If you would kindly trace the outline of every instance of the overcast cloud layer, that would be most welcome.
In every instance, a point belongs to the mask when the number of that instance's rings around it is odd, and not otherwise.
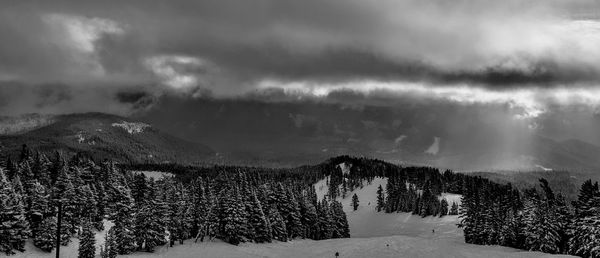
[[[140,104],[137,100],[169,92],[190,96],[209,95],[217,97],[245,96],[272,88],[283,88],[285,93],[322,97],[334,91],[349,89],[369,95],[376,90],[417,97],[439,98],[464,103],[478,102],[509,103],[525,110],[523,116],[537,116],[551,104],[582,104],[595,109],[600,101],[597,96],[600,76],[600,22],[596,14],[600,9],[593,0],[517,0],[497,1],[469,0],[454,1],[384,0],[259,0],[255,1],[205,0],[185,0],[157,1],[140,0],[132,1],[3,1],[0,5],[0,100],[0,113],[105,111],[123,114]]]

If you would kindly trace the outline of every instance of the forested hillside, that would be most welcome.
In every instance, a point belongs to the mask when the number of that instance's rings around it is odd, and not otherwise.
[[[377,203],[370,207],[381,212],[411,212],[423,217],[451,215],[460,212],[465,241],[472,244],[501,245],[528,250],[596,257],[600,246],[595,239],[600,233],[596,224],[600,219],[600,193],[597,183],[587,182],[582,185],[578,200],[569,205],[562,194],[553,192],[545,179],[540,179],[540,191],[533,188],[521,191],[508,184],[500,184],[481,177],[424,167],[403,167],[373,159],[344,156],[332,158],[320,164],[287,169],[228,166],[201,167],[164,164],[120,165],[110,161],[97,164],[83,154],[68,158],[58,152],[50,157],[24,147],[18,159],[8,159],[0,170],[0,215],[3,222],[0,228],[0,251],[10,254],[24,250],[27,240],[42,251],[51,251],[54,247],[58,205],[62,207],[61,243],[66,246],[75,236],[79,238],[81,257],[92,257],[96,250],[94,231],[101,231],[108,220],[112,226],[105,236],[106,240],[100,251],[104,257],[140,252],[152,252],[158,246],[183,244],[185,240],[202,241],[217,239],[236,245],[245,242],[261,243],[297,239],[310,239],[317,240],[349,237],[351,233],[343,206],[335,197],[343,197],[377,178],[387,178],[387,185],[377,190]],[[156,180],[136,171],[141,169],[170,172],[176,175]],[[456,203],[449,204],[441,197],[442,193],[461,194],[463,198],[460,211]],[[318,199],[314,185],[318,180],[327,180],[327,198]]]
[[[237,167],[208,167],[204,173],[197,173],[192,180],[181,180],[186,177],[164,178],[156,181],[143,175],[120,169],[112,162],[97,164],[79,154],[68,160],[59,153],[50,158],[24,148],[18,162],[9,160],[0,171],[0,215],[3,222],[0,228],[0,251],[9,254],[25,250],[25,242],[31,239],[36,247],[48,252],[54,248],[57,219],[56,206],[62,205],[61,243],[66,246],[76,234],[80,238],[80,257],[92,257],[96,251],[92,231],[103,229],[105,219],[115,224],[108,232],[102,252],[102,257],[113,257],[118,254],[126,254],[138,251],[152,252],[156,246],[168,244],[172,246],[189,239],[200,241],[215,238],[231,243],[285,241],[296,238],[322,239],[350,237],[346,216],[340,204],[334,200],[317,201],[312,184],[324,176],[324,171],[311,169],[285,170],[267,170]]]
[[[214,157],[214,153],[209,147],[196,143],[180,139],[155,128],[149,124],[143,123],[123,117],[108,114],[96,113],[61,115],[54,116],[42,123],[34,124],[37,126],[8,135],[0,134],[0,157],[7,155],[17,155],[21,150],[23,143],[43,153],[50,154],[58,150],[69,155],[80,153],[93,157],[97,163],[107,159],[122,163],[192,163],[199,164]]]

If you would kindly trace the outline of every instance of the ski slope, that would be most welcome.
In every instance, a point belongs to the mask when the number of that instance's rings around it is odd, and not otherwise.
[[[196,243],[189,241],[184,244],[170,248],[162,247],[152,254],[142,253],[118,257],[153,257],[168,258],[172,257],[191,258],[241,258],[246,257],[250,258],[279,257],[291,258],[334,257],[335,252],[339,252],[341,258],[380,258],[403,257],[420,258],[439,257],[452,258],[457,257],[478,258],[482,257],[491,258],[527,258],[550,257],[570,257],[568,256],[558,256],[535,252],[525,252],[514,249],[496,246],[482,246],[462,244],[440,240],[401,236],[389,236],[387,237],[336,239],[316,241],[310,240],[299,240],[287,242],[277,242],[266,244],[251,244],[247,243],[234,246],[222,242]]]
[[[425,218],[409,213],[394,213],[376,212],[376,191],[380,184],[385,189],[387,182],[387,178],[376,178],[369,184],[365,181],[365,186],[348,193],[345,198],[336,199],[341,202],[347,215],[351,233],[351,237],[355,238],[375,237],[401,235],[414,237],[457,238],[462,239],[462,232],[456,225],[458,222],[458,216],[452,216],[436,217],[430,216]],[[323,179],[315,184],[317,197],[320,201],[328,192],[327,179]],[[444,198],[451,204],[455,202],[460,205],[460,200],[461,196],[456,194],[443,193],[440,198]],[[355,192],[359,198],[359,206],[355,212],[351,205],[351,197]]]

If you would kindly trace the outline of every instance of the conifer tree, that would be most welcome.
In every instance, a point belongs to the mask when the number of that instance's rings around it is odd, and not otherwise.
[[[20,251],[24,251],[25,242],[30,234],[29,227],[25,215],[23,200],[21,196],[15,192],[12,184],[8,180],[3,170],[0,168],[0,248],[0,252],[3,252],[7,254],[13,254],[15,250]]]
[[[316,233],[317,229],[316,229],[318,218],[317,210],[314,204],[310,201],[308,197],[303,196],[300,201],[300,209],[302,218],[301,219],[302,223],[304,226],[305,231],[304,235],[308,238],[317,239]]]
[[[12,159],[10,155],[9,155],[6,162],[6,167],[5,176],[6,176],[8,181],[11,181],[14,177],[14,176],[18,174],[18,170],[17,165]]]
[[[27,210],[27,217],[30,225],[34,234],[40,224],[44,218],[49,212],[49,195],[45,187],[36,181],[32,187],[29,191],[30,192],[29,199],[29,206]]]
[[[128,190],[122,186],[116,186],[114,190],[117,196],[115,203],[115,212],[113,216],[114,226],[110,229],[113,231],[114,241],[117,245],[113,246],[118,254],[128,254],[135,251],[135,238],[133,230],[134,226],[133,219],[133,201]]]
[[[440,202],[438,213],[440,217],[447,215],[448,215],[448,203],[446,199],[442,198],[442,200]]]
[[[385,208],[385,198],[382,186],[380,184],[377,191],[377,203],[376,208],[377,212],[379,212],[383,209]]]
[[[358,208],[359,204],[359,200],[357,194],[355,193],[352,197],[352,206],[354,211],[356,211]]]
[[[34,176],[40,183],[46,187],[49,187],[51,184],[51,179],[48,170],[49,165],[50,167],[50,163],[45,155],[41,154],[37,152],[33,161],[32,172]]]
[[[285,223],[281,215],[277,209],[273,204],[269,210],[269,219],[272,231],[273,240],[274,239],[281,241],[285,241],[284,242],[288,240],[288,235]]]
[[[271,242],[272,236],[272,231],[271,226],[263,211],[262,205],[258,199],[256,192],[252,191],[252,200],[251,207],[249,211],[249,223],[252,227],[254,232],[254,241],[258,243]]]
[[[453,202],[450,210],[448,215],[458,215],[459,213],[458,208],[458,204],[455,202]]]
[[[289,188],[286,192],[285,203],[284,207],[285,207],[287,215],[286,227],[288,231],[289,238],[292,239],[298,237],[304,237],[303,234],[304,230],[301,222],[301,218],[299,205],[297,200],[295,196]]]
[[[112,228],[106,233],[105,238],[105,243],[103,247],[101,247],[101,258],[116,258],[118,254],[117,242],[116,242],[114,229]]]
[[[332,238],[345,238],[350,237],[348,221],[343,210],[343,207],[341,203],[335,200],[331,201],[331,209],[332,219],[333,225]]]
[[[324,239],[328,239],[332,237],[334,223],[331,210],[329,203],[325,197],[317,206],[317,212],[318,216],[317,223],[317,235],[316,239],[319,240]]]
[[[247,215],[243,204],[240,197],[238,189],[235,187],[229,190],[225,197],[223,205],[224,209],[223,229],[222,236],[224,240],[231,244],[236,245],[245,241],[243,237],[246,233]]]
[[[38,227],[35,232],[36,232],[34,236],[33,242],[35,246],[46,252],[51,252],[55,248],[56,238],[56,228],[57,224],[56,217],[49,217],[44,219]]]
[[[22,147],[20,154],[20,162],[24,162],[30,159],[32,155],[31,149],[25,144],[23,144]]]
[[[578,198],[574,203],[575,213],[575,220],[572,225],[573,229],[573,234],[569,241],[569,253],[572,254],[584,257],[596,257],[600,256],[600,243],[595,239],[600,239],[600,193],[597,182],[593,184],[590,179],[582,184]]]
[[[153,252],[155,247],[159,245],[164,244],[166,236],[165,233],[165,226],[161,217],[161,212],[155,202],[151,201],[142,205],[135,215],[135,234],[138,250],[143,249],[148,252]]]
[[[94,258],[95,256],[96,249],[95,244],[95,235],[93,231],[92,230],[92,226],[90,222],[86,221],[85,221],[82,226],[83,230],[80,240],[80,242],[78,252],[78,258]]]
[[[217,236],[217,233],[219,225],[219,214],[220,212],[218,199],[216,197],[213,193],[211,187],[206,188],[207,193],[206,198],[206,205],[207,209],[204,214],[204,218],[201,218],[199,226],[199,231],[196,240],[204,241],[204,238],[207,237],[210,239]]]

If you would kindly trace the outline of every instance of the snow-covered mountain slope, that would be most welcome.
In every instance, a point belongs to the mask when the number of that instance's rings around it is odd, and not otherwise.
[[[458,222],[458,216],[452,216],[436,217],[430,216],[425,218],[409,213],[394,213],[376,212],[376,191],[380,184],[385,189],[387,182],[387,178],[376,178],[369,184],[365,183],[364,187],[360,188],[348,193],[345,198],[337,198],[341,202],[347,215],[350,228],[351,236],[356,238],[402,235],[416,237],[428,237],[462,239],[462,232],[456,225]],[[317,196],[320,200],[326,195],[328,188],[326,183],[328,179],[323,179],[315,184]],[[460,205],[460,195],[443,193],[441,198],[445,198],[451,205],[453,201]],[[359,206],[355,212],[351,205],[351,197],[355,192],[359,198]]]
[[[61,150],[68,153],[74,153],[79,152],[88,154],[98,160],[109,159],[126,163],[198,163],[214,157],[214,153],[210,148],[197,143],[186,141],[166,133],[148,124],[135,121],[127,118],[101,113],[87,113],[83,114],[60,115],[53,117],[52,123],[15,135],[0,135],[0,149],[4,154],[8,153],[14,155],[19,153],[22,144],[26,144],[32,148],[44,152],[52,152],[56,150]]]

